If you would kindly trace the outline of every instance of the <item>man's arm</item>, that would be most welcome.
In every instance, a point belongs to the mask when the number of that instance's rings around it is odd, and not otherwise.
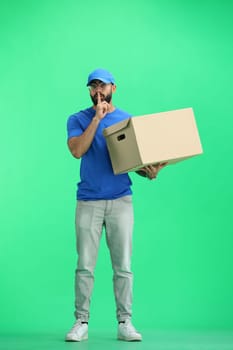
[[[100,119],[95,115],[88,127],[83,133],[82,135],[76,137],[71,137],[68,141],[68,146],[71,153],[75,158],[80,158],[86,153],[90,146],[93,140],[100,121]]]
[[[88,150],[91,145],[93,140],[100,121],[100,120],[104,118],[107,113],[109,108],[109,104],[105,101],[101,101],[100,95],[98,92],[98,100],[96,108],[96,113],[91,122],[87,128],[83,133],[82,135],[75,137],[70,138],[68,141],[68,146],[70,151],[75,158],[81,158]]]

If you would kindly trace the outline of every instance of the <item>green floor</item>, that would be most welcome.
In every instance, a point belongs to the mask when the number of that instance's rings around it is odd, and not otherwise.
[[[63,349],[68,350],[80,349],[81,350],[117,350],[126,349],[155,350],[233,350],[233,331],[173,331],[143,330],[143,342],[135,342],[129,343],[115,340],[115,334],[113,331],[95,330],[89,329],[89,340],[79,343],[66,343],[63,339],[63,334],[59,333],[49,334],[18,334],[20,335],[6,334],[0,335],[0,350],[39,350],[54,349],[59,350]]]

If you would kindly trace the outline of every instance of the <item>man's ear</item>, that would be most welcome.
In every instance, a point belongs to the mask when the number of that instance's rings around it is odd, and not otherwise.
[[[116,91],[117,87],[114,83],[112,86],[112,93],[115,93]]]

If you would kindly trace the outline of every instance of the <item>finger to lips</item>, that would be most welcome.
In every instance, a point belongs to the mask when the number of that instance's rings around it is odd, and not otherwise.
[[[99,105],[101,102],[100,92],[97,92],[97,101]]]

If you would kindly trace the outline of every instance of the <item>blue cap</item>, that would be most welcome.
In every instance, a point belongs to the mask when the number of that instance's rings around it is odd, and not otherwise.
[[[115,82],[114,78],[110,72],[104,69],[103,69],[100,68],[95,70],[89,74],[88,79],[87,86],[89,86],[91,82],[91,81],[95,80],[99,80],[107,84],[111,83],[114,84]]]

